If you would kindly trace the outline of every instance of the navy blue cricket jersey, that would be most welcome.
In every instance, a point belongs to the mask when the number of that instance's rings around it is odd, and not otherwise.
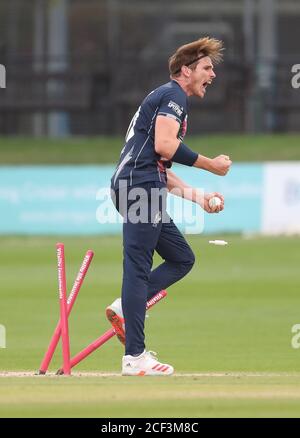
[[[179,122],[179,128],[177,138],[182,141],[187,129],[187,96],[183,90],[177,82],[172,80],[154,90],[145,98],[132,119],[127,132],[125,140],[126,142],[121,152],[120,158],[114,174],[111,180],[111,186],[114,190],[118,190],[120,180],[126,180],[128,186],[138,185],[145,182],[158,181],[166,184],[167,180],[166,173],[166,168],[170,167],[172,163],[165,159],[155,152],[154,141],[156,116],[161,115],[173,118]]]

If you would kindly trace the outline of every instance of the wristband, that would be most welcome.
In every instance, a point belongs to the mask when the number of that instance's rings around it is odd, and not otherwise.
[[[183,143],[181,142],[178,147],[174,155],[171,160],[178,163],[189,166],[193,166],[196,161],[198,158],[198,153],[196,153]]]

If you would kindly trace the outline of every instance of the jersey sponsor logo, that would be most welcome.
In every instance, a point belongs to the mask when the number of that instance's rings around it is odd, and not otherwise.
[[[170,101],[168,105],[168,107],[172,109],[180,118],[183,112],[183,109],[176,103],[174,101]]]

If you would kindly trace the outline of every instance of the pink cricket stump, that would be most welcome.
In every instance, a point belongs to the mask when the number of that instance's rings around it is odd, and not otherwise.
[[[69,316],[78,295],[83,282],[91,262],[94,255],[93,251],[89,250],[86,254],[83,261],[67,301],[68,307],[67,311],[67,315]],[[61,320],[59,320],[49,345],[42,362],[39,370],[39,374],[45,374],[47,371],[60,338],[61,334]]]
[[[62,348],[63,358],[63,369],[65,375],[70,375],[71,371],[70,362],[70,345],[69,338],[68,321],[67,308],[66,285],[65,263],[64,246],[61,242],[56,245],[57,251],[58,274],[59,292],[60,313],[61,329]]]
[[[71,369],[84,359],[109,340],[116,334],[114,329],[110,329],[104,333],[104,334],[89,345],[75,356],[71,359],[70,363]],[[167,290],[162,290],[152,297],[147,303],[146,309],[148,310],[165,297],[167,296]],[[63,374],[63,370],[61,367],[57,372],[57,374]]]

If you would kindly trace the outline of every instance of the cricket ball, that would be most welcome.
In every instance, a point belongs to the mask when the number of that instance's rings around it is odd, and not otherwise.
[[[221,200],[219,197],[215,196],[211,198],[210,197],[209,203],[209,207],[213,209],[216,207],[220,206],[222,201]]]

